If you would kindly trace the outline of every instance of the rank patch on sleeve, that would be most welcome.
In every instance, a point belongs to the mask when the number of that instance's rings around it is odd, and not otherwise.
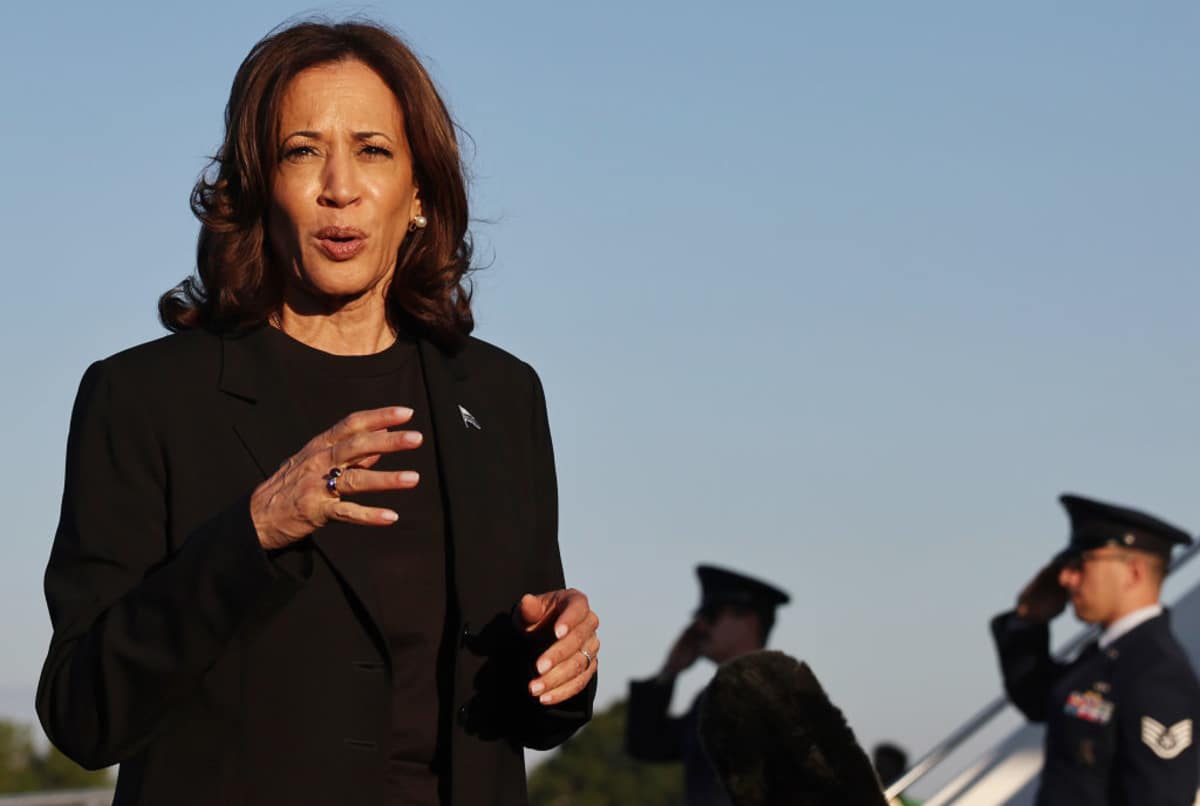
[[[1111,719],[1114,707],[1112,702],[1106,700],[1098,693],[1094,691],[1085,692],[1070,692],[1064,707],[1065,714],[1087,721],[1103,725],[1108,723]]]
[[[1192,719],[1181,720],[1168,728],[1159,722],[1148,716],[1143,716],[1141,720],[1141,733],[1143,742],[1158,756],[1163,759],[1168,760],[1175,758],[1192,744]]]

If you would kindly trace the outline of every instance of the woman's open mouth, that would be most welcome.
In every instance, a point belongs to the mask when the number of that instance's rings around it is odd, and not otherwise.
[[[315,236],[318,247],[328,258],[337,261],[349,260],[358,254],[365,246],[367,235],[360,230],[350,227],[325,227],[318,231]]]

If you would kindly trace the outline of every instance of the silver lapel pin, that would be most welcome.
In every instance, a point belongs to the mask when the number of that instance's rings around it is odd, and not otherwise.
[[[476,419],[466,408],[459,404],[458,409],[462,418],[465,427],[470,428],[472,427],[478,430],[482,430],[482,428]]]

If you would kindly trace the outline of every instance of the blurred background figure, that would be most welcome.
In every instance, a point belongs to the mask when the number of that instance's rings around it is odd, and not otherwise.
[[[701,600],[693,620],[684,630],[670,650],[661,670],[653,678],[631,682],[626,731],[626,747],[631,756],[644,761],[682,761],[684,766],[686,801],[689,806],[726,806],[731,802],[701,746],[697,727],[699,695],[683,718],[671,718],[668,713],[676,678],[700,657],[722,664],[764,647],[775,621],[776,609],[790,600],[788,594],[773,585],[740,573],[702,564],[697,569],[701,590]]]
[[[722,665],[700,701],[699,732],[707,754],[734,806],[884,806],[885,800],[865,752],[859,746],[841,711],[829,700],[809,666],[779,651],[752,652]]]
[[[1015,610],[995,616],[991,624],[1009,699],[1032,721],[1046,723],[1045,758],[1037,800],[1039,806],[1073,803],[1102,804],[1152,804],[1188,806],[1194,802],[1200,769],[1192,735],[1196,718],[1200,718],[1200,689],[1185,652],[1171,632],[1168,615],[1159,600],[1173,546],[1192,543],[1189,534],[1157,518],[1138,511],[1072,495],[1059,498],[1072,523],[1069,544],[1020,592]],[[1079,620],[1099,626],[1104,631],[1070,663],[1057,663],[1049,654],[1049,622],[1063,610],[1069,599]]]
[[[884,790],[901,777],[908,768],[908,757],[906,751],[899,746],[889,742],[878,743],[874,748],[872,755],[873,765]],[[919,802],[907,797],[902,793],[889,801],[890,806],[919,806]]]

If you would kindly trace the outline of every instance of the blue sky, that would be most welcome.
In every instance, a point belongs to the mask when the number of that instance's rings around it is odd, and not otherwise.
[[[793,592],[773,644],[811,662],[865,741],[892,737],[920,751],[999,690],[985,623],[1066,536],[1055,496],[1065,489],[1142,506],[1195,531],[1200,525],[1193,469],[1200,428],[1193,413],[1200,381],[1194,356],[1200,202],[1199,9],[1194,3],[681,3],[544,3],[413,3],[324,7],[336,15],[360,10],[403,31],[426,61],[472,141],[473,211],[478,220],[477,333],[532,362],[545,380],[559,459],[563,551],[570,581],[590,594],[603,622],[601,703],[622,696],[627,678],[653,673],[697,598],[691,565],[712,561],[762,575]],[[11,526],[0,574],[0,706],[16,713],[35,683],[49,632],[39,582],[57,516],[68,409],[88,362],[157,335],[156,297],[191,271],[196,229],[187,193],[218,141],[227,87],[242,56],[273,25],[311,9],[280,2],[21,4],[0,32],[5,193],[0,194],[0,230],[5,246],[0,352],[11,378],[0,403],[8,459],[0,464],[0,492]],[[680,707],[711,671],[700,667],[682,681]]]

